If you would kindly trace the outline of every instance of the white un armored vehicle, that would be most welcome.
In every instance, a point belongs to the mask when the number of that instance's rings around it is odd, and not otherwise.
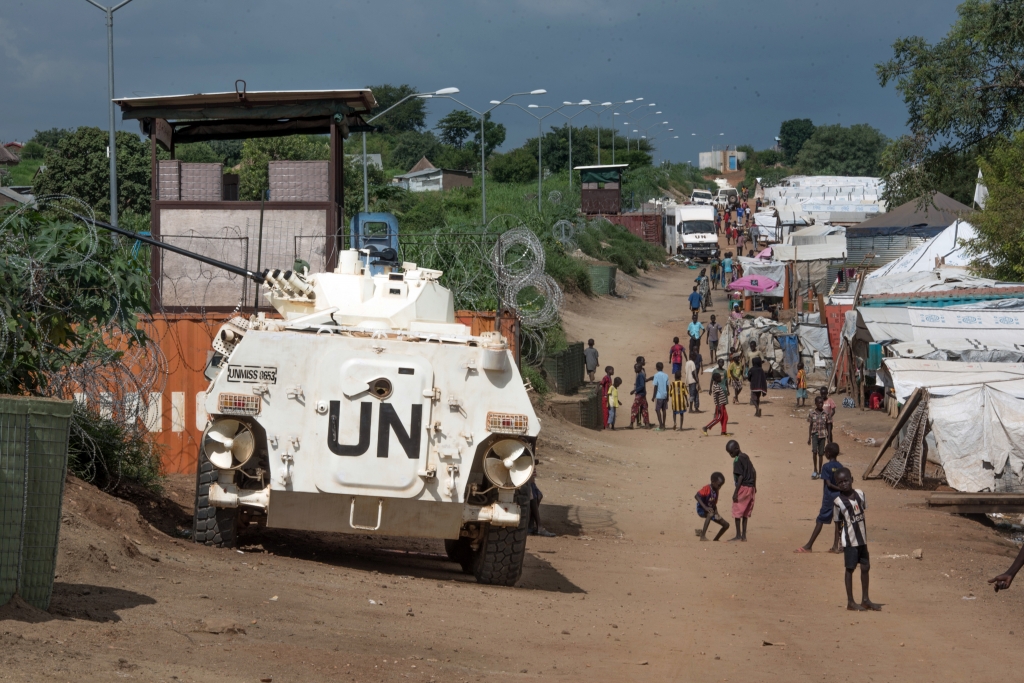
[[[335,272],[268,271],[258,274],[129,233],[124,234],[247,276],[262,284],[265,297],[282,317],[234,317],[220,328],[206,373],[211,381],[204,404],[210,420],[203,436],[199,460],[194,529],[195,541],[231,547],[240,528],[252,522],[274,528],[445,539],[447,554],[482,583],[513,585],[522,573],[528,519],[527,485],[535,465],[533,453],[540,426],[508,346],[499,332],[476,335],[455,320],[452,293],[438,283],[442,273],[395,261],[394,249],[342,252]]]

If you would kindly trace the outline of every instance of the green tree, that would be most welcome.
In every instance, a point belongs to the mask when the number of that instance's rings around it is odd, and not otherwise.
[[[214,140],[207,143],[221,162],[228,168],[232,168],[240,163],[244,141],[242,140]]]
[[[56,127],[45,131],[35,130],[34,135],[29,142],[35,142],[46,148],[56,148],[61,140],[74,132],[70,129],[56,128]]]
[[[491,120],[491,113],[486,113],[484,117],[484,133],[486,141],[485,156],[490,157],[493,152],[503,144],[506,138],[506,129],[504,125]],[[477,155],[479,155],[480,135],[479,126],[474,130],[474,145]]]
[[[421,158],[426,157],[436,165],[443,151],[444,147],[433,133],[429,131],[422,132],[410,130],[394,136],[394,141],[390,156],[389,166],[400,169],[404,172],[408,172]]]
[[[857,124],[847,127],[836,125],[817,127],[812,135],[803,145],[796,159],[796,165],[800,172],[809,175],[874,176],[879,174],[882,153],[889,140],[878,130],[866,124]]]
[[[488,163],[488,171],[496,182],[517,183],[524,183],[537,178],[536,140],[533,139],[533,153],[529,149],[529,142],[524,146],[503,154],[495,154]]]
[[[793,119],[782,122],[779,135],[781,148],[787,163],[794,163],[805,142],[814,134],[815,127],[811,119]]]
[[[875,66],[882,87],[893,84],[907,105],[909,134],[894,141],[886,151],[882,169],[887,177],[885,197],[892,203],[901,198],[922,196],[934,189],[956,164],[952,157],[973,150],[982,155],[1003,136],[1009,136],[1024,126],[1024,89],[1021,75],[1024,69],[1024,2],[1018,0],[968,0],[957,8],[958,18],[946,36],[933,45],[920,36],[902,38],[893,44],[893,59]]]
[[[1024,202],[1024,176],[1020,173],[1024,165],[1024,132],[1018,132],[1009,139],[1002,139],[991,145],[988,153],[980,163],[988,193],[985,209],[972,215],[971,222],[977,231],[977,238],[967,242],[968,251],[974,258],[971,268],[982,275],[1003,281],[1018,282],[1024,281]]]
[[[412,98],[407,101],[378,120],[374,121],[372,125],[380,127],[386,133],[395,133],[421,130],[426,124],[426,112],[425,103],[422,98]],[[419,92],[415,87],[405,84],[396,86],[388,84],[382,84],[375,86],[366,86],[371,90],[378,105],[374,112],[379,114],[408,96]]]
[[[475,132],[479,130],[479,119],[464,110],[456,109],[438,121],[436,128],[439,132],[439,138],[442,143],[458,149],[462,149],[464,142]]]
[[[21,150],[19,156],[23,159],[42,159],[44,156],[47,148],[35,140],[29,140]]]
[[[207,142],[194,143],[179,145],[175,145],[175,158],[183,162],[196,163],[217,163],[223,161]]]
[[[325,136],[294,135],[282,137],[246,139],[243,144],[239,184],[239,200],[258,201],[269,188],[268,166],[270,161],[287,160],[329,160],[329,143]]]
[[[36,179],[33,190],[36,195],[64,194],[76,197],[93,207],[97,214],[105,218],[110,215],[109,188],[109,160],[107,154],[108,133],[94,127],[82,127],[62,137],[55,148],[48,149],[43,160],[47,170]],[[119,213],[127,211],[144,212],[149,211],[151,166],[149,146],[133,133],[118,130],[116,134],[117,152],[118,196]]]

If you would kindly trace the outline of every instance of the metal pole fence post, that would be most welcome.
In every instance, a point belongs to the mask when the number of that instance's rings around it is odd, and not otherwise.
[[[109,144],[110,192],[110,219],[112,225],[118,226],[118,208],[117,203],[118,191],[117,187],[116,154],[114,97],[114,71],[113,38],[113,10],[108,8],[106,12],[108,39],[108,95],[109,117]]]
[[[542,159],[542,117],[538,121],[538,215],[540,215],[542,211]]]
[[[368,191],[367,162],[366,139],[366,132],[362,131],[362,153],[363,175],[363,197],[364,201],[363,206],[363,211],[368,213]]]

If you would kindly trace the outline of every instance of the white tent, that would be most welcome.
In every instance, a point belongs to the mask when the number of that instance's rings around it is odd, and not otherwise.
[[[864,341],[881,341],[896,340],[904,342],[971,339],[983,344],[1012,345],[1020,342],[1024,335],[1024,309],[999,307],[1003,300],[987,301],[988,307],[982,308],[975,306],[954,306],[939,308],[916,307],[862,306],[857,308],[858,320],[857,338]]]
[[[927,389],[932,396],[954,396],[982,384],[988,384],[1019,399],[1024,399],[1024,364],[1014,363],[968,363],[953,361],[939,361],[916,359],[888,358],[883,361],[882,377],[886,385],[891,383],[898,401],[904,404],[915,388]]]
[[[923,243],[904,255],[867,275],[868,280],[906,273],[931,271],[941,265],[936,259],[943,259],[946,266],[967,267],[971,260],[961,243],[964,240],[975,238],[977,233],[972,225],[963,220],[957,220],[935,237]]]

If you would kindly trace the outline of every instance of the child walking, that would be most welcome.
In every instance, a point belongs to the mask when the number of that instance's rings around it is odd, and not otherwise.
[[[655,406],[655,410],[659,425],[654,431],[664,431],[667,416],[669,379],[668,375],[663,370],[665,365],[661,362],[656,362],[656,372],[652,380],[652,388],[654,392]]]
[[[823,497],[820,511],[816,519],[815,527],[808,542],[793,552],[800,553],[808,553],[812,551],[812,547],[824,525],[834,520],[834,507],[835,499],[839,494],[839,490],[835,483],[835,473],[843,467],[837,460],[840,450],[838,444],[831,442],[825,447],[825,456],[827,460],[821,469],[820,478],[823,483]],[[830,553],[841,553],[840,544],[841,524],[836,523],[834,541]]]
[[[711,394],[715,407],[715,412],[712,421],[701,430],[706,437],[710,428],[721,422],[721,432],[722,436],[728,436],[727,430],[728,416],[727,410],[728,396],[722,388],[722,377],[717,371],[712,374],[711,383]]]
[[[634,400],[631,410],[629,429],[634,429],[634,422],[637,426],[641,426],[641,418],[645,427],[650,428],[651,424],[649,419],[648,406],[646,395],[646,383],[650,381],[646,376],[644,367],[645,359],[641,356],[634,367],[636,374],[634,390],[629,393],[634,396]]]
[[[613,430],[615,429],[616,410],[620,405],[618,390],[622,383],[622,377],[616,377],[608,388],[607,397],[608,414],[606,424],[607,428]]]
[[[808,394],[806,386],[806,374],[803,362],[799,362],[796,380],[796,404],[798,408],[805,404],[808,397]]]
[[[808,444],[812,449],[812,480],[820,477],[821,464],[824,458],[825,447],[828,442],[828,434],[827,417],[823,410],[823,400],[819,395],[815,400],[815,408],[808,413],[807,420],[809,425],[808,430]]]
[[[600,386],[602,409],[602,424],[607,426],[609,415],[609,402],[608,404],[609,391],[612,385],[614,373],[614,368],[611,366],[606,366],[605,371],[605,376],[601,378]]]
[[[863,491],[852,487],[853,478],[849,468],[839,468],[835,474],[835,482],[840,491],[834,502],[834,522],[843,522],[841,541],[844,553],[845,567],[845,584],[848,600],[847,609],[853,611],[880,611],[882,607],[869,599],[869,554],[867,546],[865,517],[866,503]],[[862,600],[859,605],[854,601],[852,584],[854,571],[859,563],[861,570]]]
[[[704,519],[703,528],[695,530],[700,540],[704,542],[708,540],[706,535],[709,525],[713,521],[721,526],[713,541],[719,541],[729,528],[729,523],[720,517],[717,508],[717,503],[719,496],[719,492],[725,481],[724,474],[715,471],[711,476],[710,483],[699,490],[695,497],[697,503],[696,508],[698,516]]]
[[[736,527],[736,536],[729,541],[746,541],[747,522],[752,513],[756,494],[756,471],[749,457],[740,450],[740,446],[736,440],[730,440],[726,445],[726,451],[733,459],[733,472],[735,489],[732,499],[733,503],[732,512]]]
[[[672,408],[673,426],[673,430],[682,431],[685,413],[688,407],[688,388],[683,380],[680,372],[674,372],[674,379],[669,386],[669,394]],[[678,415],[678,427],[675,423]]]
[[[828,387],[821,387],[819,393],[823,401],[823,408],[828,420],[828,438],[829,442],[833,442],[833,427],[834,417],[836,410],[836,403],[828,396]]]

